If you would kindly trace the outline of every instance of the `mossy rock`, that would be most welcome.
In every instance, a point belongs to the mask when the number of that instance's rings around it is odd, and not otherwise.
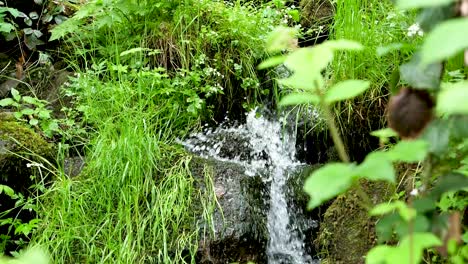
[[[364,258],[368,251],[375,245],[377,241],[375,233],[375,218],[370,218],[367,211],[360,204],[360,200],[354,189],[336,198],[326,211],[321,222],[320,227],[319,235],[315,242],[321,253],[324,260],[323,263],[346,264],[365,263]],[[363,182],[362,186],[371,199],[374,204],[380,203],[387,200],[394,193],[394,189],[389,184],[381,182]]]
[[[33,130],[21,123],[15,120],[11,114],[5,113],[0,113],[0,171],[2,172],[0,178],[0,184],[6,184],[11,187],[16,191],[23,191],[29,187],[32,183],[30,179],[31,169],[26,166],[30,161],[26,160],[41,162],[41,158],[50,159],[53,157],[53,146]]]
[[[324,26],[330,24],[335,12],[333,4],[330,0],[300,0],[301,20],[301,25],[307,28],[311,28],[314,26],[320,26],[320,25]]]

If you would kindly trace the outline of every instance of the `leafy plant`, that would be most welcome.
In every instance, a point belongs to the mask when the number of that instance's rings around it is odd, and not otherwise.
[[[436,204],[446,207],[450,193],[468,190],[468,178],[465,170],[461,171],[468,154],[466,147],[467,129],[459,122],[468,116],[468,110],[466,102],[468,98],[468,84],[464,81],[448,84],[440,84],[442,60],[447,59],[468,48],[468,41],[463,34],[467,18],[456,18],[437,24],[431,24],[432,30],[423,43],[420,53],[415,53],[412,61],[400,68],[402,81],[408,84],[414,89],[424,89],[437,94],[436,114],[439,118],[432,121],[427,127],[419,139],[403,140],[392,146],[369,154],[361,164],[351,162],[346,152],[331,110],[335,103],[352,98],[364,92],[370,86],[370,82],[359,80],[347,80],[332,84],[321,74],[332,61],[337,51],[359,51],[364,48],[357,42],[346,40],[334,40],[309,48],[292,47],[294,32],[283,28],[277,31],[270,41],[269,49],[278,53],[287,50],[291,50],[290,54],[277,56],[263,62],[259,67],[271,67],[282,63],[294,72],[290,77],[278,80],[282,84],[290,88],[294,91],[282,98],[279,105],[314,104],[322,109],[342,163],[330,163],[313,172],[305,183],[304,189],[311,197],[308,208],[314,208],[354,187],[361,199],[362,206],[370,211],[371,215],[385,216],[376,230],[389,239],[394,231],[398,233],[400,242],[398,246],[378,245],[367,254],[366,263],[420,263],[424,250],[438,246],[449,247],[451,238],[456,240],[456,233],[448,237],[440,237],[430,231],[435,229],[446,230],[448,225],[459,225],[458,220],[448,220],[447,215],[437,211]],[[360,179],[376,181],[381,180],[395,184],[396,178],[393,163],[402,162],[412,163],[424,161],[423,184],[419,189],[414,189],[408,203],[400,201],[375,206],[359,184]],[[390,117],[393,111],[406,111],[410,106],[419,105],[419,100],[426,100],[430,95],[420,97],[424,92],[411,92],[413,98],[408,102],[397,96],[400,108],[390,108]],[[452,261],[463,261],[463,250],[457,251],[453,246],[449,251],[457,257],[451,257]],[[387,138],[395,134],[379,131],[374,134],[382,137],[382,142],[388,142]],[[459,200],[455,206],[463,209],[466,205],[466,200]],[[405,112],[402,116],[423,113],[416,107],[413,112]],[[429,1],[419,1],[419,6],[424,7]],[[402,133],[399,126],[395,126],[398,133]],[[420,136],[421,130],[413,135]],[[450,166],[442,166],[450,162]]]
[[[30,96],[21,96],[17,90],[13,88],[11,91],[12,98],[5,98],[0,100],[0,107],[14,107],[15,109],[14,115],[18,120],[27,122],[32,126],[40,129],[46,136],[51,137],[55,133],[59,131],[58,121],[51,116],[52,110],[47,109],[46,107],[48,103],[47,101],[38,99]]]

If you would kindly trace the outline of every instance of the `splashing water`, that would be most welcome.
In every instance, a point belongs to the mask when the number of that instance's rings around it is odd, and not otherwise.
[[[212,158],[222,161],[233,162],[244,166],[246,174],[250,176],[259,175],[267,175],[262,179],[270,185],[270,206],[267,218],[267,225],[269,233],[269,238],[267,252],[269,264],[295,263],[300,264],[318,263],[305,253],[304,236],[297,226],[292,223],[286,197],[286,181],[295,168],[302,164],[295,159],[295,137],[285,132],[281,125],[284,120],[270,121],[263,117],[256,117],[256,109],[247,114],[246,124],[242,125],[227,127],[222,126],[214,130],[206,129],[201,133],[196,134],[182,143],[188,150],[204,158]]]

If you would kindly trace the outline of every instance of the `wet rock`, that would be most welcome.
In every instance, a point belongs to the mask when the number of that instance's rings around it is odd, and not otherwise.
[[[197,188],[203,193],[212,192],[217,199],[217,203],[212,214],[212,224],[201,216],[200,219],[201,239],[199,249],[198,263],[230,263],[234,262],[245,263],[249,261],[256,263],[268,263],[266,254],[269,235],[267,225],[267,218],[269,207],[269,182],[264,180],[265,175],[249,176],[245,174],[245,168],[240,164],[196,157],[191,162],[192,172],[196,180]],[[297,172],[292,174],[287,183],[286,190],[290,212],[290,217],[295,224],[295,228],[300,228],[306,245],[306,254],[315,255],[315,250],[312,241],[317,232],[317,223],[318,211],[306,211],[308,199],[302,188],[305,180],[312,170],[318,166],[313,167],[304,165],[297,168]],[[202,216],[202,208],[198,208]],[[207,184],[212,183],[211,189]]]
[[[303,27],[307,30],[305,36],[301,39],[299,44],[303,47],[321,43],[327,39],[334,14],[335,10],[331,0],[301,0],[300,3],[301,20],[300,22]]]
[[[73,157],[66,157],[64,160],[64,172],[70,177],[75,177],[79,175],[83,169],[85,165],[85,158],[81,156],[75,156]]]
[[[259,263],[265,263],[266,259],[265,252],[268,235],[266,224],[266,214],[268,210],[266,185],[262,181],[260,176],[246,176],[244,167],[234,163],[222,162],[211,159],[194,158],[191,167],[199,189],[203,192],[214,192],[218,203],[212,214],[212,224],[205,219],[200,226],[201,234],[199,263],[225,263],[253,261]],[[211,174],[212,180],[207,177]],[[212,187],[208,186],[212,182]],[[210,234],[209,230],[214,230]]]

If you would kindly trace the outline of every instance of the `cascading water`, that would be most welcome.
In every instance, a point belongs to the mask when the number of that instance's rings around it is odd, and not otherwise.
[[[228,127],[222,126],[214,130],[208,129],[191,137],[182,143],[188,150],[202,157],[216,159],[222,161],[232,162],[243,165],[247,175],[264,175],[263,181],[270,184],[270,192],[269,211],[267,215],[267,223],[269,238],[267,250],[268,262],[272,264],[293,263],[302,264],[317,263],[311,257],[305,253],[304,234],[290,216],[292,208],[287,204],[286,183],[290,175],[301,163],[295,159],[295,137],[281,129],[283,120],[271,121],[263,117],[258,117],[255,110],[248,113],[245,125],[241,125]],[[233,140],[238,143],[232,145]]]

